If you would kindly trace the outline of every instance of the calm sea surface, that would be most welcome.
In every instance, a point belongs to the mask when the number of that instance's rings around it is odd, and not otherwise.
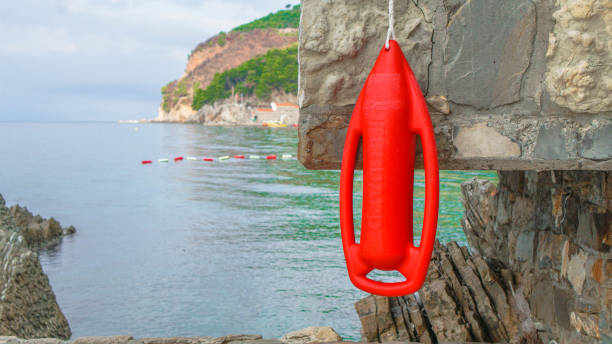
[[[339,171],[308,171],[295,160],[202,162],[194,161],[171,162],[174,156],[214,157],[239,154],[296,154],[297,131],[292,129],[228,128],[171,124],[61,123],[0,123],[0,191],[10,205],[18,203],[46,217],[53,216],[64,225],[74,225],[78,232],[55,247],[41,253],[41,261],[75,336],[129,334],[136,337],[219,335],[234,333],[253,333],[272,338],[311,325],[332,326],[345,338],[359,339],[360,324],[352,303],[367,295],[352,286],[345,271],[338,221],[338,193]],[[459,222],[463,211],[460,199],[460,182],[475,176],[496,179],[495,172],[441,172],[441,199],[438,238],[444,242],[451,240],[465,241]],[[415,183],[415,222],[420,222],[423,203],[423,172],[418,171]],[[356,190],[361,191],[361,173],[356,174]],[[168,164],[157,164],[158,158],[171,158]],[[153,165],[140,165],[142,159],[154,160]],[[355,209],[360,209],[360,200],[357,196]],[[419,231],[420,223],[415,223],[415,231]]]

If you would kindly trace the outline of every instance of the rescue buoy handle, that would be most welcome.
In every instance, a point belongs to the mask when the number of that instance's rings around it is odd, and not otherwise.
[[[418,259],[416,264],[411,264],[410,268],[406,267],[400,267],[400,272],[406,277],[406,273],[401,270],[414,271],[416,266],[416,271],[423,271],[423,273],[414,275],[414,281],[417,286],[414,291],[418,290],[425,280],[426,274],[434,247],[439,207],[439,170],[435,137],[432,123],[429,116],[416,117],[415,130],[419,136],[421,143],[423,156],[425,177],[425,198],[424,213],[419,250]],[[410,97],[413,101],[411,111],[418,111],[428,114],[427,105],[419,87],[413,87],[408,90],[412,93]],[[419,85],[408,63],[404,61],[403,67],[405,74],[409,79],[408,85]]]
[[[345,143],[341,167],[340,188],[340,221],[342,242],[346,260],[348,265],[349,260],[348,253],[354,245],[356,245],[354,232],[353,211],[353,194],[354,172],[358,146],[361,135],[360,124],[360,111],[356,111],[351,119],[346,138]],[[355,108],[361,108],[361,96]]]

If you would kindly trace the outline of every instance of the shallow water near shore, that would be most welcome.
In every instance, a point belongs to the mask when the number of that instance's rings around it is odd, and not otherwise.
[[[252,333],[276,338],[290,331],[316,325],[333,327],[346,339],[358,340],[361,325],[352,304],[366,295],[352,286],[346,273],[338,222],[338,171],[308,171],[295,160],[235,160],[204,162],[200,158],[240,154],[296,154],[297,130],[291,129],[207,127],[199,125],[162,124],[81,123],[0,123],[0,191],[9,205],[18,203],[46,217],[53,216],[64,225],[74,225],[78,232],[51,249],[41,252],[41,262],[73,331],[73,336],[128,334],[137,337],[164,336],[219,336],[232,333]],[[459,223],[462,213],[460,183],[474,176],[495,180],[495,172],[443,171],[438,236],[439,241],[466,241]],[[419,233],[423,206],[424,180],[422,171],[417,171],[415,181],[415,233]],[[200,157],[198,161],[171,162],[178,155]],[[361,191],[361,175],[358,171],[354,187]],[[169,164],[158,164],[158,158],[170,158]],[[356,192],[355,209],[360,209],[360,199]],[[141,165],[141,160],[154,160],[152,165]]]

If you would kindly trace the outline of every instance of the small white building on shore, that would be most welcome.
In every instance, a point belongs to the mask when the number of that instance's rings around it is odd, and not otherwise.
[[[268,122],[275,123],[290,125],[297,124],[299,115],[299,108],[297,104],[289,103],[276,103],[272,102],[269,107],[261,107],[253,109],[253,119],[256,121],[254,122],[263,124]]]

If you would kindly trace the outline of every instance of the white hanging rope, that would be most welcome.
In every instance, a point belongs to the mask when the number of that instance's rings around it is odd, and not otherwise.
[[[393,0],[389,0],[389,13],[388,11],[389,25],[386,39],[385,48],[388,50],[390,48],[389,44],[389,40],[391,39],[395,40],[394,23],[394,11]]]

